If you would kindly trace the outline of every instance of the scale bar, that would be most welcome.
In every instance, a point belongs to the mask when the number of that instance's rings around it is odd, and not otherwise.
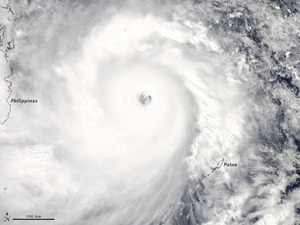
[[[55,220],[55,218],[13,218],[13,220]]]

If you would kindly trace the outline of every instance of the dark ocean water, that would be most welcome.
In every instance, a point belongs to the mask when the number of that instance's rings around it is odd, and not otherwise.
[[[174,224],[219,224],[216,211],[229,210],[232,206],[228,203],[231,197],[236,196],[243,187],[247,186],[251,189],[252,193],[245,201],[239,217],[230,217],[225,224],[299,224],[299,198],[291,197],[299,194],[300,179],[299,174],[299,143],[299,103],[299,78],[300,66],[299,55],[300,51],[299,14],[300,6],[298,1],[196,1],[201,10],[200,18],[209,28],[211,38],[219,40],[224,49],[235,57],[242,57],[248,66],[250,73],[247,81],[248,91],[258,107],[253,112],[251,120],[256,121],[258,128],[256,148],[255,153],[242,153],[246,167],[239,179],[230,186],[224,185],[216,191],[224,193],[220,196],[221,205],[207,207],[207,202],[214,194],[214,189],[197,190],[194,183],[187,186],[182,201],[183,205],[180,209],[178,215],[174,216]],[[282,206],[291,200],[291,214],[294,220],[277,222],[265,220],[265,209],[274,206],[267,203],[275,196],[265,194],[259,195],[260,190],[272,185],[277,186],[280,181],[280,176],[286,177],[287,181],[278,192],[275,206]],[[264,176],[265,182],[259,182],[260,176]],[[291,158],[282,156],[292,153]],[[201,187],[206,186],[200,180]],[[241,151],[248,151],[246,148]],[[272,213],[273,218],[277,217]]]

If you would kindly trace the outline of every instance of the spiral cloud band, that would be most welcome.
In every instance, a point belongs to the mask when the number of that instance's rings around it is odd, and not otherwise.
[[[121,9],[109,5],[105,10],[119,11],[108,19],[104,18],[83,33],[80,39],[74,40],[58,28],[53,27],[60,30],[60,39],[67,39],[79,46],[77,50],[58,49],[53,53],[46,49],[41,49],[40,56],[32,55],[28,64],[34,67],[32,82],[37,84],[32,93],[40,92],[40,107],[45,109],[33,109],[35,130],[46,129],[47,132],[38,131],[32,144],[28,146],[28,159],[23,162],[24,173],[29,174],[36,166],[31,162],[34,155],[38,154],[35,159],[39,165],[39,173],[41,177],[33,177],[25,181],[27,188],[27,198],[32,198],[36,191],[40,192],[37,210],[55,216],[59,224],[78,221],[82,223],[115,225],[120,224],[140,224],[157,223],[168,218],[168,211],[175,207],[181,196],[187,179],[205,168],[216,164],[224,149],[215,142],[221,139],[240,135],[243,120],[241,115],[236,115],[243,107],[237,100],[239,91],[235,84],[235,71],[230,71],[230,66],[223,67],[227,60],[216,52],[217,45],[207,40],[204,26],[198,20],[183,21],[181,16],[174,13],[178,18],[170,21],[163,17],[152,13],[140,14],[138,8],[134,11],[128,6]],[[199,142],[205,149],[192,151],[192,146]],[[56,134],[53,130],[50,141],[48,132],[49,127],[60,131]],[[144,95],[148,96],[148,103],[144,104],[141,99]],[[54,45],[55,38],[50,37],[47,44]],[[40,57],[50,58],[40,64]],[[227,134],[220,134],[220,125]],[[38,110],[46,111],[40,116]],[[41,149],[45,154],[35,153]],[[233,116],[237,120],[230,124]],[[52,123],[41,122],[50,119]],[[47,84],[47,92],[42,90]],[[26,210],[21,205],[19,211]],[[36,151],[30,150],[35,145]],[[221,126],[220,121],[226,121]]]
[[[17,47],[12,55],[14,66],[12,93],[11,99],[24,99],[34,103],[21,104],[11,101],[12,107],[8,122],[1,129],[0,137],[3,149],[0,154],[2,160],[1,171],[5,174],[0,181],[11,189],[6,196],[0,196],[1,208],[18,216],[32,214],[55,218],[55,224],[125,225],[188,224],[228,224],[232,220],[231,224],[249,224],[240,221],[251,221],[254,217],[246,206],[250,202],[263,179],[258,175],[252,183],[248,180],[249,170],[257,166],[262,170],[264,162],[259,157],[264,148],[260,146],[258,134],[265,131],[269,123],[258,123],[262,106],[257,104],[253,86],[260,83],[253,75],[249,65],[238,49],[227,50],[228,39],[212,35],[202,5],[189,1],[146,2],[132,1],[64,1],[21,1],[14,4],[15,18],[13,33]],[[279,221],[291,216],[290,210],[276,220]],[[265,215],[260,224],[272,220]],[[261,205],[272,205],[271,200]],[[251,215],[245,219],[245,210]],[[49,224],[43,221],[39,224]]]

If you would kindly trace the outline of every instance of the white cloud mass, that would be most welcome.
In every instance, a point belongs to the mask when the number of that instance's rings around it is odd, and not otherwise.
[[[16,47],[12,56],[14,70],[11,98],[29,98],[38,100],[37,104],[14,104],[8,121],[1,128],[0,139],[1,147],[0,184],[9,188],[7,193],[0,195],[0,212],[8,212],[16,218],[32,214],[55,218],[54,224],[116,225],[201,224],[209,225],[224,224],[299,224],[299,189],[289,187],[299,181],[299,99],[291,87],[280,82],[272,82],[275,78],[268,74],[275,70],[272,59],[263,43],[269,44],[268,51],[292,53],[293,40],[281,47],[275,44],[284,34],[276,32],[284,27],[278,19],[285,19],[292,29],[296,23],[281,15],[269,14],[265,32],[262,24],[263,12],[254,14],[255,22],[244,16],[236,1],[232,1],[218,11],[222,2],[164,1],[102,1],[19,1],[13,2],[14,20],[12,31]],[[294,80],[294,90],[299,84],[299,70],[294,70],[294,64],[289,66]],[[143,104],[140,99],[145,93],[152,98],[148,104]],[[244,27],[245,31],[230,30],[234,23],[244,23],[237,26]],[[220,162],[237,163],[236,167],[219,166]],[[234,12],[218,14],[220,10],[228,10],[235,5]],[[258,28],[262,37],[251,31]],[[252,3],[250,9],[255,11],[257,4]],[[258,46],[254,41],[259,38],[263,39]],[[299,13],[294,13],[292,18],[299,19]],[[25,221],[14,221],[16,225]],[[51,224],[41,220],[40,224]],[[269,67],[268,72],[262,70]]]

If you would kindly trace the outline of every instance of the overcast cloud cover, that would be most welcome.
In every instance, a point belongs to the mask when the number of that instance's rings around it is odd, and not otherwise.
[[[7,56],[12,60],[13,75],[7,78],[12,82],[11,95],[1,90],[1,117],[4,121],[9,110],[6,100],[22,98],[37,99],[38,104],[12,104],[9,119],[0,127],[0,172],[0,183],[8,192],[0,194],[0,213],[9,212],[13,218],[32,214],[55,218],[53,222],[40,220],[39,224],[131,225],[205,225],[242,224],[295,225],[300,224],[299,129],[300,123],[299,80],[300,58],[300,7],[296,2],[282,1],[163,1],[92,1],[12,1],[13,20],[2,25],[7,27],[7,40],[14,39],[15,50]],[[1,65],[1,77],[8,77],[10,72],[9,62],[3,61]],[[145,105],[141,100],[141,95],[151,96],[151,102]],[[11,83],[3,81],[0,86],[5,90]],[[225,166],[227,162],[238,166]],[[25,221],[14,221],[16,225]]]

